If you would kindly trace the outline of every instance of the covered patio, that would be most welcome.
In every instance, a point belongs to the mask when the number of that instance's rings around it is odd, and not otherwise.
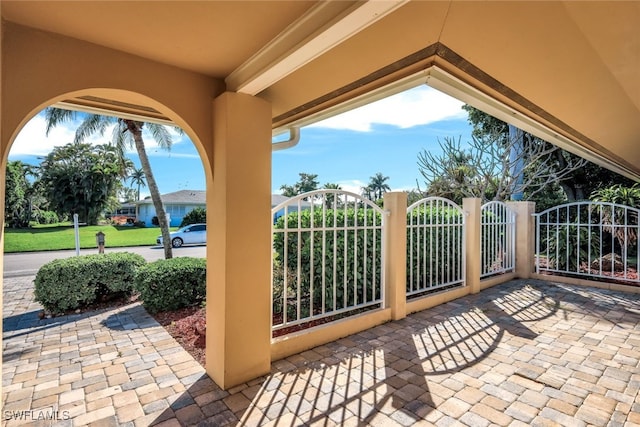
[[[373,408],[378,416],[411,419],[410,414],[453,416],[463,407],[466,417],[474,417],[473,405],[484,405],[515,421],[529,410],[534,419],[559,412],[590,425],[603,414],[588,412],[595,401],[612,419],[618,410],[631,420],[637,410],[637,361],[628,352],[637,350],[637,300],[623,294],[529,283],[535,295],[552,295],[529,308],[504,307],[489,301],[473,312],[474,301],[495,299],[504,292],[529,292],[517,285],[502,285],[447,305],[459,317],[441,319],[449,326],[470,324],[470,328],[417,345],[414,338],[443,331],[433,319],[443,308],[433,308],[282,361],[272,360],[270,273],[271,269],[271,150],[298,143],[296,128],[417,85],[427,84],[555,144],[634,179],[640,178],[640,79],[640,2],[422,2],[418,1],[200,2],[28,2],[7,0],[0,3],[1,88],[0,99],[0,147],[4,166],[13,140],[27,120],[49,105],[181,126],[201,153],[206,176],[208,223],[207,328],[207,379],[200,400],[218,406],[223,417],[256,417],[261,422],[285,422],[293,417],[320,422],[366,419]],[[534,368],[543,356],[557,359],[558,375],[547,375]],[[480,371],[504,351],[510,359],[501,370]],[[553,406],[558,393],[577,410],[571,415]],[[322,404],[335,409],[333,418],[317,419],[314,410]],[[459,397],[461,383],[480,391],[469,401]],[[289,131],[292,139],[274,148],[272,134]],[[198,408],[199,385],[183,384]],[[292,387],[304,387],[303,398],[286,400]],[[531,326],[527,319],[535,314],[549,314]],[[567,292],[569,308],[562,308],[563,295],[554,298],[556,292]],[[0,174],[0,203],[4,203],[4,174]],[[509,404],[503,408],[489,405],[495,397]],[[437,400],[451,393],[449,408]],[[284,411],[278,403],[288,402],[296,410]],[[117,351],[113,366],[127,358]],[[240,402],[231,407],[217,395]],[[356,371],[342,371],[341,361]],[[590,382],[594,393],[584,393]],[[373,371],[356,370],[371,365]],[[526,272],[516,276],[528,281]],[[475,317],[477,326],[465,319]]]

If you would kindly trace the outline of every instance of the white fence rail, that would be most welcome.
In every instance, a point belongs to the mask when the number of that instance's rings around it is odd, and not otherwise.
[[[273,208],[272,213],[276,219],[273,227],[272,318],[273,332],[335,316],[356,313],[363,309],[383,306],[384,268],[383,210],[370,201],[356,194],[338,190],[319,190],[297,196]]]
[[[637,238],[640,231],[638,223],[639,210],[631,207],[609,203],[577,202],[554,207],[536,215],[536,273],[557,274],[572,276],[586,276],[624,282],[640,282],[637,272],[640,243]]]
[[[429,197],[413,204],[408,208],[407,221],[407,296],[416,298],[427,292],[446,287],[464,284],[465,272],[464,239],[464,230],[465,224],[463,211],[460,206],[449,200],[437,197]]]
[[[514,271],[515,267],[515,236],[516,214],[505,202],[493,201],[482,205],[481,210],[481,278],[489,277],[497,274],[501,274]]]

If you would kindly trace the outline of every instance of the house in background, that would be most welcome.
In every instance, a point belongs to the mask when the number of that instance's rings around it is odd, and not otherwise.
[[[194,209],[199,208],[206,209],[206,191],[202,190],[182,190],[161,195],[165,211],[168,216],[170,226],[175,227],[180,225],[184,216]],[[156,215],[156,211],[150,196],[135,203],[137,207],[137,212],[136,217],[138,221],[143,221],[148,226],[152,226],[152,220]],[[272,208],[280,204],[289,199],[288,197],[277,194],[272,194],[271,203]],[[283,214],[284,209],[274,215],[274,221]],[[303,202],[303,209],[311,207],[308,202]],[[291,212],[294,208],[289,207],[287,211]]]
[[[185,215],[196,208],[201,208],[206,209],[206,191],[202,190],[182,190],[161,195],[165,211],[168,217],[170,227],[175,227],[180,225]],[[137,221],[144,221],[147,227],[153,224],[152,220],[156,215],[156,211],[150,196],[142,200],[135,202],[137,206]]]
[[[272,194],[271,199],[271,207],[272,209],[277,206],[285,202],[291,198],[280,194]],[[285,208],[282,208],[273,215],[273,220],[275,224],[276,220],[285,214]],[[311,208],[311,203],[307,201],[300,201],[300,207],[302,210]],[[298,206],[286,206],[287,214],[298,210]]]

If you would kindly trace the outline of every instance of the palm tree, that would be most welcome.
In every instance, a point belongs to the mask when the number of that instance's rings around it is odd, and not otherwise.
[[[336,201],[335,194],[326,194],[325,197],[326,205],[330,207],[336,207]],[[324,185],[324,189],[333,190],[340,190],[342,189],[340,185],[336,183],[327,183]]]
[[[382,198],[384,193],[391,190],[389,186],[386,182],[389,178],[388,176],[384,176],[382,173],[378,172],[374,176],[370,177],[370,181],[367,188],[371,191],[373,197],[377,200]]]
[[[142,134],[145,123],[135,120],[90,114],[86,114],[75,133],[74,142],[79,143],[91,135],[98,133],[102,136],[110,125],[115,124],[112,135],[112,144],[116,146],[122,161],[126,162],[125,151],[126,147],[135,146],[147,183],[155,209],[162,235],[165,259],[172,259],[172,249],[168,223],[158,187],[153,174],[145,148]],[[45,110],[45,118],[47,123],[46,134],[57,125],[75,119],[76,115],[75,111],[50,107]],[[160,147],[170,151],[172,139],[167,127],[159,124],[147,123],[146,127]]]
[[[140,190],[141,186],[146,186],[145,175],[143,168],[134,168],[132,172],[128,175],[132,185],[137,185],[136,200],[140,200]]]

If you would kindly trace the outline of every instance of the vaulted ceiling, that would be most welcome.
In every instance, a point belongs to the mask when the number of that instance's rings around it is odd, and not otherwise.
[[[133,1],[3,1],[0,6],[3,21],[82,40],[222,80],[228,89],[262,97],[272,103],[274,129],[302,124],[417,84],[426,83],[522,127],[629,176],[640,177],[640,14],[640,2],[568,2],[362,1],[165,1],[161,2]]]

